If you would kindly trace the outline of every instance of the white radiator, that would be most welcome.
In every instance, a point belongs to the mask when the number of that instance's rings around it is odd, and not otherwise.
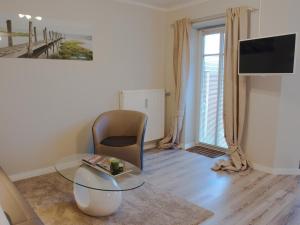
[[[162,89],[152,89],[150,90],[124,90],[120,92],[120,109],[129,110],[139,111],[144,113],[148,116],[148,120],[145,137],[145,142],[153,141],[160,139],[164,137],[165,113],[165,91]]]

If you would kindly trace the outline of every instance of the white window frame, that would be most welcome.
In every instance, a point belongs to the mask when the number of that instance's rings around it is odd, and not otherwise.
[[[225,33],[225,25],[220,25],[220,26],[212,28],[208,28],[200,29],[198,31],[198,41],[199,45],[198,50],[198,64],[199,62],[197,74],[198,78],[197,105],[197,125],[196,129],[197,129],[196,133],[197,137],[196,138],[196,145],[205,147],[213,149],[224,152],[226,152],[228,149],[217,146],[201,143],[199,139],[200,135],[200,104],[201,94],[200,89],[202,85],[201,82],[201,78],[203,71],[203,63],[204,56],[217,56],[224,55],[224,51],[223,54],[206,54],[204,55],[204,36],[210,34],[219,33]],[[220,49],[224,48],[225,43],[223,38],[220,38]],[[222,66],[223,60],[219,60],[219,67],[220,69]],[[221,70],[219,69],[219,78],[221,75]],[[219,84],[219,88],[221,88],[220,86]]]

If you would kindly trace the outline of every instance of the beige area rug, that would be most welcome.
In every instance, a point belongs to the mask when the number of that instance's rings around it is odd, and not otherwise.
[[[118,212],[110,217],[99,217],[101,218],[90,217],[84,214],[77,208],[72,192],[72,183],[66,180],[57,174],[51,174],[24,180],[15,183],[17,187],[30,204],[41,219],[47,225],[100,225],[104,224],[113,225],[183,225],[193,225],[200,224],[213,215],[211,212],[170,194],[159,191],[151,184],[147,183],[141,188],[131,191],[123,192],[123,202]]]

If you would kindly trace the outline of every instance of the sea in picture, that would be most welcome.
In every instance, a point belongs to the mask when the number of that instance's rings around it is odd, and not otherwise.
[[[30,58],[34,59],[38,58],[47,59],[76,60],[82,60],[89,61],[93,60],[93,56],[91,28],[85,25],[80,25],[76,20],[76,24],[72,24],[71,22],[63,22],[41,17],[42,16],[35,16],[24,14],[19,14],[0,14],[0,58]]]

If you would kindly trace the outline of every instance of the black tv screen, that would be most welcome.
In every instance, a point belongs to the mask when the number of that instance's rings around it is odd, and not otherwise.
[[[296,34],[287,34],[289,35],[284,35],[264,38],[244,40],[240,42],[239,67],[239,75],[264,74],[285,74],[294,73],[295,54],[296,40]]]

